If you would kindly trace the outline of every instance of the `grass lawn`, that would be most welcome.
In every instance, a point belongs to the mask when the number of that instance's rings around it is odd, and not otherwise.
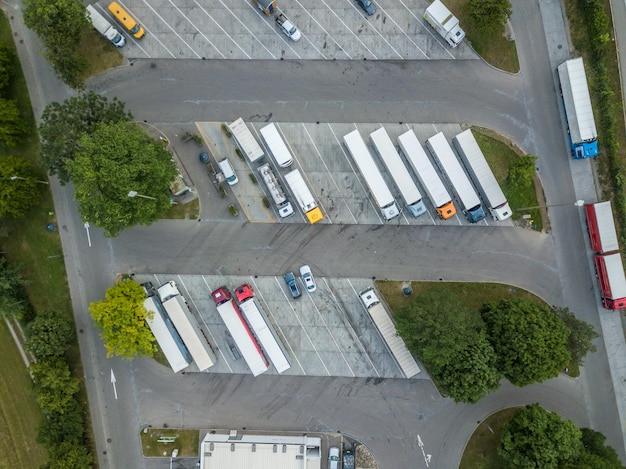
[[[503,461],[497,453],[497,448],[499,444],[502,432],[503,425],[509,421],[520,408],[516,407],[502,410],[494,414],[481,423],[472,436],[466,447],[460,463],[459,469],[499,469],[503,467]]]
[[[0,441],[0,468],[35,468],[39,467],[47,462],[47,454],[45,448],[35,441],[37,428],[42,418],[39,406],[35,400],[35,395],[32,389],[33,385],[25,365],[4,321],[0,321],[0,356],[2,357],[0,369],[0,425],[2,429]]]
[[[161,218],[168,219],[189,219],[194,220],[198,218],[199,210],[199,199],[197,198],[186,204],[173,204],[169,210]]]
[[[142,446],[142,452],[145,457],[166,457],[171,455],[172,451],[176,448],[179,450],[178,457],[198,457],[199,451],[199,430],[171,429],[159,428],[161,429],[151,428],[147,428],[145,432],[141,430],[140,435]],[[172,443],[158,443],[160,437],[177,437],[176,441]]]
[[[94,76],[111,68],[122,65],[124,59],[121,53],[107,40],[103,37],[94,29],[89,29],[83,35],[78,50],[86,62],[87,66],[83,79]]]

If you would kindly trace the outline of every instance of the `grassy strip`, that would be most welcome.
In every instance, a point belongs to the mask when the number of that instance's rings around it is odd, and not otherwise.
[[[176,448],[179,450],[178,457],[198,457],[199,447],[199,430],[194,430],[157,428],[145,428],[140,434],[143,455],[146,457],[166,457],[171,455],[172,451]],[[177,437],[176,441],[171,443],[159,443],[157,440],[162,437]]]
[[[47,462],[47,454],[45,448],[35,441],[38,426],[42,418],[41,411],[35,399],[32,382],[19,352],[4,321],[0,321],[0,354],[2,358],[0,368],[0,425],[2,429],[2,438],[0,438],[0,468],[16,468],[39,467]]]
[[[471,437],[464,451],[460,464],[459,469],[499,469],[504,466],[504,462],[497,452],[497,448],[500,442],[504,424],[510,421],[519,408],[507,408],[492,415],[480,424]]]

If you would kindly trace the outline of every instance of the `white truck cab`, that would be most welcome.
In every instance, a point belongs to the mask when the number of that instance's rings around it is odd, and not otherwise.
[[[276,23],[286,36],[287,36],[294,41],[299,41],[301,37],[301,33],[297,28],[285,15],[281,13],[276,19]]]

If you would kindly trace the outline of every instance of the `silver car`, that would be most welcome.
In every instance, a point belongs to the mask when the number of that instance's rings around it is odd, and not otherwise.
[[[337,447],[331,447],[329,450],[329,458],[328,468],[331,469],[338,469],[339,465],[339,448]]]
[[[307,265],[303,265],[300,269],[300,274],[306,290],[309,292],[313,292],[316,291],[316,285],[310,267]]]

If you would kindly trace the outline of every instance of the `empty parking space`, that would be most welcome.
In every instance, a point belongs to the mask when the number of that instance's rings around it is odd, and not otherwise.
[[[394,359],[389,353],[384,342],[358,298],[358,292],[372,285],[371,279],[355,279],[317,278],[317,291],[310,294],[304,291],[301,298],[293,300],[281,277],[264,277],[176,275],[159,274],[152,276],[137,276],[138,282],[150,281],[157,285],[173,279],[198,320],[203,333],[213,348],[218,358],[217,363],[207,372],[246,374],[250,373],[233,340],[220,317],[211,296],[212,291],[225,284],[232,293],[240,284],[249,283],[254,290],[256,298],[273,329],[291,365],[283,374],[291,375],[399,378],[403,376]],[[266,374],[278,374],[272,365]]]
[[[249,0],[184,0],[175,2],[171,0],[125,0],[122,4],[144,27],[146,35],[139,41],[126,34],[127,44],[121,51],[129,58],[245,59],[370,60],[410,60],[467,58],[476,58],[471,48],[463,44],[453,50],[428,26],[422,16],[428,4],[425,0],[376,0],[377,12],[368,17],[355,0],[305,2],[300,0],[289,2],[278,0],[278,10],[274,15],[266,16]],[[285,14],[301,31],[301,39],[295,42],[282,33],[275,23],[278,12]],[[98,5],[98,9],[104,12],[107,0]]]
[[[266,153],[264,160],[272,165],[277,179],[294,207],[295,214],[288,218],[280,218],[274,205],[266,202],[271,200],[266,186],[257,178],[251,179],[250,174],[256,175],[259,162],[252,164],[236,155],[234,141],[225,136],[219,123],[199,123],[198,127],[216,160],[225,157],[229,158],[239,177],[239,184],[229,187],[249,220],[253,222],[307,223],[305,216],[299,208],[284,178],[284,174],[297,167],[326,218],[319,223],[359,224],[440,225],[473,226],[463,215],[459,204],[456,200],[457,215],[445,221],[438,217],[432,204],[404,155],[399,152],[423,198],[428,212],[416,218],[409,213],[399,190],[381,162],[369,140],[370,133],[383,126],[396,146],[398,136],[410,129],[414,131],[422,146],[426,140],[439,132],[443,132],[449,141],[463,129],[457,124],[343,124],[275,123],[295,162],[289,169],[278,168],[258,132],[267,123],[246,123]],[[342,142],[343,136],[357,128],[365,141],[402,213],[391,221],[385,222],[364,180]],[[497,222],[488,217],[475,225],[480,226],[490,225],[511,226],[512,220]],[[447,185],[451,195],[455,192]]]

